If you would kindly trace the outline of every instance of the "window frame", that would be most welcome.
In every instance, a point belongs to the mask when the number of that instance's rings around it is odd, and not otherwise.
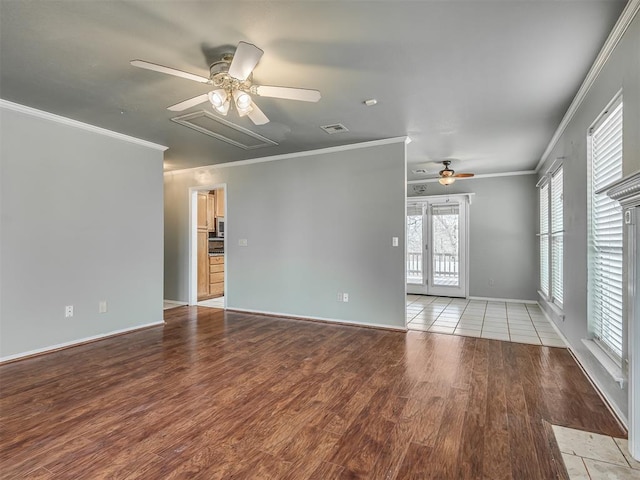
[[[550,297],[550,288],[551,284],[550,279],[550,264],[549,259],[550,255],[549,248],[549,189],[550,185],[546,174],[539,184],[539,235],[539,265],[540,291],[548,301]]]
[[[596,282],[599,277],[595,267],[601,263],[597,251],[597,242],[594,231],[594,216],[598,214],[593,208],[600,208],[604,211],[606,207],[618,209],[617,218],[619,229],[619,237],[615,238],[620,250],[618,259],[612,259],[607,262],[619,261],[621,269],[624,261],[623,252],[624,233],[622,208],[614,200],[606,198],[606,194],[601,192],[610,184],[623,176],[623,114],[624,110],[621,92],[610,103],[591,125],[587,132],[588,160],[587,217],[587,281],[588,329],[591,340],[621,369],[627,360],[626,343],[626,335],[624,323],[624,286],[622,278],[619,283],[619,288],[614,291],[610,288],[605,291],[600,289],[603,282]],[[619,110],[619,143],[617,147],[621,151],[614,167],[619,170],[616,175],[606,174],[604,185],[593,185],[596,180],[594,170],[595,155],[594,138],[601,128],[613,128],[607,124]],[[607,315],[602,316],[606,321],[598,317],[598,311],[603,311],[602,305],[599,309],[595,306],[598,298],[602,298],[603,293],[615,295],[620,301],[614,306],[619,311],[619,315],[615,315],[617,324],[610,320],[614,317],[611,313],[615,309],[607,308]],[[619,347],[603,337],[610,336],[601,332],[619,329]],[[613,270],[609,269],[604,274],[611,274]],[[607,144],[607,150],[612,147]],[[607,299],[613,298],[609,295]]]
[[[558,315],[562,317],[564,289],[564,277],[563,273],[564,263],[564,229],[553,230],[553,221],[559,211],[563,225],[564,206],[563,195],[564,186],[562,180],[559,209],[553,201],[553,194],[554,179],[560,174],[564,180],[562,157],[558,157],[536,185],[539,189],[538,197],[539,207],[539,261],[540,295],[552,306]],[[557,241],[555,249],[553,239],[561,239],[560,265],[554,262],[554,252],[557,248]],[[543,250],[546,246],[546,272],[543,264]],[[546,291],[544,283],[545,274],[546,273]],[[553,294],[560,293],[559,297]],[[557,269],[561,270],[558,275]],[[546,225],[543,224],[546,219]]]
[[[563,273],[564,261],[564,184],[563,165],[560,163],[550,175],[549,200],[549,219],[550,229],[549,233],[550,281],[550,288],[551,300],[558,308],[563,309],[564,289],[564,277]],[[556,185],[559,185],[559,198],[556,199]],[[559,254],[556,252],[559,248]]]

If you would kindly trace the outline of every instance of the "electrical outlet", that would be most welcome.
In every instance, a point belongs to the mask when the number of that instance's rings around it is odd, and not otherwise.
[[[65,318],[73,317],[74,306],[70,305],[69,306],[65,306]]]
[[[338,293],[337,296],[337,300],[338,302],[342,302],[343,300],[343,295],[342,293]]]
[[[399,244],[399,238],[397,237],[392,237],[392,246],[397,247]]]
[[[349,294],[347,293],[343,293],[343,296],[342,301],[344,302],[348,302],[349,300]]]
[[[99,302],[99,313],[106,313],[107,311],[107,301],[105,300]]]

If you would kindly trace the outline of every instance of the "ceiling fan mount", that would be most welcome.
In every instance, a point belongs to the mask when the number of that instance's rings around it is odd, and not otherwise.
[[[423,164],[426,166],[431,166],[432,164],[443,163],[444,168],[438,172],[438,177],[431,177],[437,180],[443,185],[449,185],[455,182],[456,179],[473,177],[475,175],[472,173],[457,173],[452,169],[450,167],[452,160],[448,159],[440,162],[430,162],[427,164]],[[427,168],[420,168],[412,171],[417,174],[427,173]]]
[[[209,101],[217,113],[226,116],[233,104],[239,116],[248,116],[254,124],[261,125],[270,122],[268,118],[253,101],[252,95],[312,102],[320,101],[321,95],[317,90],[287,87],[258,85],[253,85],[253,72],[264,52],[255,45],[240,41],[235,53],[224,53],[220,59],[209,66],[209,78],[141,60],[133,60],[129,63],[133,66],[172,75],[213,86],[215,89],[168,107],[172,111],[182,111],[200,104]]]
[[[255,91],[251,92],[253,76],[253,72],[250,73],[244,81],[235,78],[228,73],[234,57],[233,53],[227,53],[223,55],[221,60],[213,63],[210,67],[210,83],[214,88],[223,90],[226,94],[226,98],[232,99],[235,91],[255,94]],[[209,92],[209,99],[214,107],[217,107],[210,95],[214,92]],[[218,108],[218,113],[227,114]],[[242,116],[240,109],[239,112]]]
[[[210,72],[210,78],[212,82],[216,76],[221,75],[228,74],[229,67],[233,58],[233,54],[224,54],[222,59],[211,64],[209,68]]]
[[[234,78],[229,75],[229,70],[234,57],[234,53],[225,53],[220,60],[213,63],[209,66],[210,76],[209,78],[211,86],[224,88],[235,83],[239,87],[243,87],[248,90],[252,84],[253,76],[253,72],[251,72],[243,82]]]
[[[441,161],[445,167],[444,169],[439,171],[439,172],[440,177],[450,177],[454,176],[455,172],[455,171],[449,168],[450,163],[452,162],[449,160],[448,160]]]

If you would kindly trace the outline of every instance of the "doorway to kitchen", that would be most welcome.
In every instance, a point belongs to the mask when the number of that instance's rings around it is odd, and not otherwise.
[[[226,308],[227,289],[225,228],[226,224],[226,184],[216,184],[214,185],[194,187],[190,188],[189,217],[190,246],[189,251],[189,304],[215,308]]]
[[[469,195],[452,195],[450,196],[412,197],[407,200],[407,244],[406,273],[407,293],[435,296],[468,297],[468,225]]]

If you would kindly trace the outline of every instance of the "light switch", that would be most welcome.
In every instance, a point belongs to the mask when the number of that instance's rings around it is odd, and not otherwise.
[[[239,239],[238,243],[240,247],[241,246],[244,247],[248,246],[248,240],[246,239]]]
[[[392,246],[397,247],[399,244],[399,238],[397,237],[392,237]]]

